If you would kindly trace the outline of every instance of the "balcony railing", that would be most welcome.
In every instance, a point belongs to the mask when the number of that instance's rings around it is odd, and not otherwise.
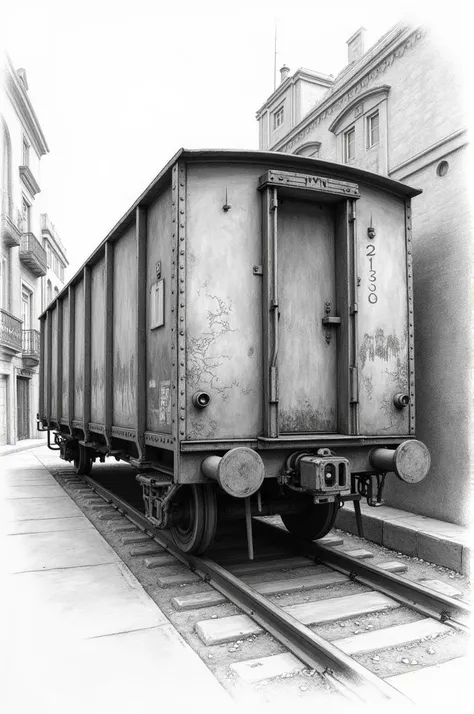
[[[18,353],[22,351],[22,321],[5,310],[0,308],[0,347],[10,353]]]
[[[35,275],[40,276],[46,275],[47,269],[47,256],[45,250],[32,232],[28,233],[23,233],[21,240],[20,253],[20,259]]]
[[[23,362],[28,366],[34,366],[39,363],[40,355],[40,335],[39,331],[32,329],[27,330],[23,330],[22,349],[22,354]]]

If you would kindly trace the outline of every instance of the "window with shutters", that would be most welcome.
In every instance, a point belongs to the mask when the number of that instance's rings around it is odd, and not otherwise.
[[[29,288],[22,284],[22,294],[21,315],[23,323],[22,330],[28,330],[31,328],[32,320],[32,292]]]
[[[22,229],[23,233],[31,232],[31,206],[24,196],[22,198]]]

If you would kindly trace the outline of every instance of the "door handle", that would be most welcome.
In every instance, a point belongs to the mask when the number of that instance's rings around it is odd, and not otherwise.
[[[331,303],[326,301],[325,306],[325,315],[322,319],[322,323],[326,326],[325,338],[327,343],[329,344],[331,340],[332,334],[331,330],[327,328],[329,328],[332,326],[337,326],[341,324],[341,318],[337,316],[331,316]]]

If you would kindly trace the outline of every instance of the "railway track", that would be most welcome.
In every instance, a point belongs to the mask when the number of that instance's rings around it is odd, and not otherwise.
[[[282,528],[262,520],[255,520],[256,560],[246,563],[244,542],[238,540],[233,543],[225,533],[205,557],[185,554],[178,550],[165,532],[154,529],[144,517],[138,501],[132,502],[90,477],[77,477],[74,472],[63,468],[55,475],[81,493],[83,502],[103,517],[132,549],[134,556],[142,556],[160,586],[179,588],[171,603],[177,611],[194,617],[194,630],[203,644],[210,649],[224,646],[238,661],[230,662],[229,669],[235,676],[251,682],[260,682],[276,676],[289,677],[301,671],[312,677],[316,672],[331,689],[356,702],[381,701],[401,703],[410,701],[396,688],[394,680],[383,671],[383,652],[399,647],[401,664],[434,666],[432,643],[451,639],[441,658],[445,662],[447,654],[459,657],[464,653],[470,610],[466,603],[418,582],[413,582],[390,570],[403,568],[400,563],[372,565],[358,552],[349,553],[339,550],[342,540],[329,536],[318,542],[309,543],[297,539]],[[242,660],[243,643],[255,641],[262,632],[269,633],[285,651]],[[238,608],[239,614],[215,615],[215,608],[230,602]],[[411,648],[421,643],[425,653],[414,660]],[[350,636],[341,637],[340,633],[351,623],[357,627]],[[171,563],[180,563],[183,567],[178,574],[168,574]],[[198,590],[184,595],[182,588],[200,583]]]

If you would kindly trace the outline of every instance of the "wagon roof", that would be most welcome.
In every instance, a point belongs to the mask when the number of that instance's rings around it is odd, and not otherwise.
[[[148,206],[170,181],[172,168],[178,159],[189,163],[268,164],[268,168],[276,168],[284,170],[326,174],[345,180],[351,180],[378,188],[403,198],[410,198],[422,193],[422,191],[387,177],[343,164],[331,162],[279,152],[252,150],[211,149],[191,150],[181,148],[171,159],[97,247],[73,277],[63,288],[56,298],[39,317],[43,317],[60,296],[65,292],[66,288],[80,278],[84,265],[95,262],[105,243],[117,237],[127,229],[135,220],[135,209],[139,206]]]
[[[366,184],[375,186],[404,198],[409,198],[422,193],[421,189],[414,188],[385,176],[343,164],[289,154],[281,152],[252,150],[231,150],[213,149],[195,150],[181,149],[173,158],[170,164],[179,158],[188,162],[195,162],[252,163],[267,163],[273,167],[276,162],[281,170],[299,170],[326,173],[348,180],[353,180]],[[168,165],[164,170],[171,167]],[[153,186],[153,182],[149,188]]]

